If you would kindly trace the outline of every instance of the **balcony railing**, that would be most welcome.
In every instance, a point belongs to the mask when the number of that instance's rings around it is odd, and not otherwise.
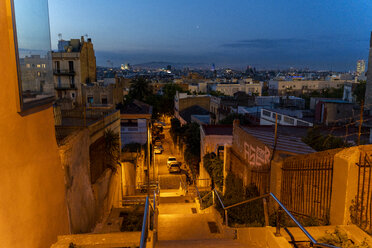
[[[65,85],[61,85],[63,84],[55,86],[55,89],[58,90],[75,90],[77,89],[75,84]]]
[[[72,76],[76,74],[74,70],[68,70],[57,69],[53,70],[54,75],[65,75]]]

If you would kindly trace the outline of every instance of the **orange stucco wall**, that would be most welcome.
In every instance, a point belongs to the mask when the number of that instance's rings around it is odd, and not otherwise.
[[[5,248],[10,247],[48,247],[57,240],[57,235],[68,233],[69,228],[65,198],[64,173],[59,158],[55,136],[53,111],[52,106],[31,114],[21,116],[17,111],[17,79],[11,15],[10,8],[10,0],[0,1],[0,83],[1,87],[0,94],[0,216],[0,246]]]

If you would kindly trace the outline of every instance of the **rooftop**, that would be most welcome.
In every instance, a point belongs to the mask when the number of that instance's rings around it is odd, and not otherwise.
[[[321,102],[330,103],[338,103],[347,104],[351,104],[350,102],[342,100],[332,99],[325,99],[320,101],[323,101]]]
[[[223,135],[232,136],[233,132],[233,126],[231,125],[203,125],[202,127],[206,135]]]
[[[127,103],[124,107],[120,109],[120,113],[123,114],[152,114],[152,106],[137,100],[133,100],[133,102]]]
[[[180,110],[180,115],[186,122],[190,123],[191,121],[191,116],[194,115],[209,115],[209,111],[203,108],[198,105],[194,105],[192,106],[187,108],[181,111]]]
[[[282,151],[298,154],[305,154],[317,152],[309,146],[302,142],[301,137],[305,131],[306,134],[306,128],[291,127],[285,126],[287,127],[278,128],[277,144],[276,149]],[[267,145],[272,149],[274,148],[274,134],[275,126],[241,126],[242,129],[262,142]]]

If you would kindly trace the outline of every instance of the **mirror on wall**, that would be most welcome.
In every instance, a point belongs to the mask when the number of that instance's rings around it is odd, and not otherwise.
[[[19,91],[21,103],[21,110],[27,109],[36,105],[44,104],[54,100],[53,70],[52,65],[49,19],[48,0],[13,0],[13,15],[15,36],[16,52],[18,56]]]

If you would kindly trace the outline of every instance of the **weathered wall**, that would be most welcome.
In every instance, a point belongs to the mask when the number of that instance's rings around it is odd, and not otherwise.
[[[95,201],[91,185],[90,176],[89,153],[90,136],[89,131],[86,129],[71,135],[65,139],[64,144],[59,147],[61,161],[65,171],[66,185],[66,193],[69,213],[71,232],[74,233],[82,233],[89,232],[93,229],[96,222],[96,216]]]
[[[82,36],[82,45],[80,53],[80,62],[81,68],[80,66],[81,72],[80,70],[81,79],[81,83],[94,82],[96,82],[96,60],[95,53],[93,48],[93,44],[88,38],[88,41],[84,41],[84,36]]]
[[[122,197],[121,188],[121,168],[117,168],[115,172],[110,169],[106,169],[102,176],[97,180],[95,184],[92,185],[93,191],[95,198],[95,206],[97,210],[98,221],[102,220],[103,217],[108,215],[112,207],[121,207],[121,195]]]
[[[192,106],[197,105],[207,110],[211,109],[210,108],[210,98],[209,96],[201,97],[194,97],[190,96],[188,97],[179,99],[179,107],[178,111],[180,112],[185,109]]]
[[[45,107],[23,115],[17,113],[17,77],[15,53],[10,4],[10,0],[0,1],[0,82],[1,86],[0,97],[0,175],[2,179],[0,183],[0,246],[5,248],[9,247],[16,248],[30,247],[31,248],[48,247],[57,240],[57,235],[67,234],[69,230],[65,193],[64,173],[60,162],[55,135],[53,110],[51,106]]]

